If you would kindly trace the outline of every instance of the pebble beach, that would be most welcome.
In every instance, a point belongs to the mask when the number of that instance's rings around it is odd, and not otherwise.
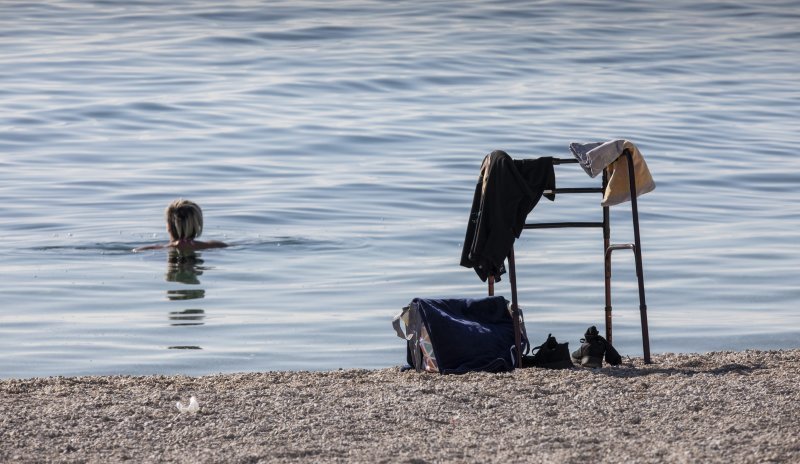
[[[503,374],[474,373],[458,376],[405,372],[396,367],[377,370],[343,370],[323,372],[273,372],[201,376],[109,376],[9,379],[0,381],[0,462],[223,462],[234,463],[279,462],[416,463],[465,462],[585,463],[590,462],[718,462],[723,463],[800,462],[800,350],[657,354],[647,366],[640,359],[626,358],[622,366],[591,369],[546,370],[531,368]],[[187,404],[192,395],[198,400],[198,412],[181,412],[176,403]]]

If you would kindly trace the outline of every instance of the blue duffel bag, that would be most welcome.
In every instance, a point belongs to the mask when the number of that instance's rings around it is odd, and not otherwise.
[[[439,372],[443,374],[477,371],[500,372],[513,370],[516,364],[517,355],[515,347],[514,326],[507,299],[499,296],[477,299],[446,299],[416,298],[394,318],[393,325],[398,335],[407,341],[407,363],[418,371]],[[528,344],[523,330],[522,346],[524,351]],[[405,334],[399,325],[402,320],[406,328]]]

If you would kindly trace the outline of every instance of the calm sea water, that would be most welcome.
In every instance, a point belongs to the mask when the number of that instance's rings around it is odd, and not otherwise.
[[[569,156],[568,143],[624,138],[634,141],[645,155],[658,187],[639,199],[652,352],[800,347],[800,117],[800,1],[733,2],[365,1],[102,1],[0,2],[0,377],[99,374],[185,373],[387,367],[404,363],[404,346],[390,328],[390,318],[414,296],[481,296],[486,290],[473,271],[457,265],[479,165],[486,152],[502,148],[516,157]],[[575,348],[588,325],[603,324],[602,239],[598,230],[526,231],[517,243],[520,297],[533,343],[552,333]],[[179,196],[197,201],[205,210],[205,238],[229,241],[232,248],[202,252],[194,262],[173,264],[165,251],[131,253],[134,246],[165,242],[163,207]],[[633,257],[620,251],[614,258],[615,344],[624,355],[642,355]],[[599,197],[564,196],[535,208],[530,220],[594,220],[600,216]],[[629,203],[612,209],[613,241],[631,241]],[[559,186],[596,185],[574,164],[557,168]],[[510,296],[505,278],[497,293]]]

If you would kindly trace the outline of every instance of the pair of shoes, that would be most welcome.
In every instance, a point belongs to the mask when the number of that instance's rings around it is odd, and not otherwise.
[[[619,365],[622,360],[620,355],[617,351],[604,337],[600,336],[596,326],[590,326],[587,330],[584,336],[581,340],[582,346],[571,354],[573,363],[579,364],[583,367],[596,368],[601,368],[604,356],[606,361],[609,365]]]
[[[531,356],[525,356],[523,359],[523,367],[536,367],[554,369],[561,369],[573,367],[570,357],[568,343],[558,343],[555,337],[549,334],[546,342],[533,350],[538,350]]]

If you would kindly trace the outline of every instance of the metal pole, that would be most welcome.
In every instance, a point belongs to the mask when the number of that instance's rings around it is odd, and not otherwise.
[[[641,248],[636,190],[634,165],[631,151],[626,149],[623,154],[627,157],[630,185],[632,215],[635,247],[634,249],[636,269],[638,284],[643,342],[644,363],[651,363],[650,352],[649,335],[647,319],[647,309],[645,297]]]
[[[518,305],[516,275],[515,268],[514,251],[513,244],[508,256],[509,272],[509,279],[512,297],[512,314],[515,340],[515,344],[517,356],[517,367],[522,368],[521,335],[521,330]]]
[[[610,244],[610,215],[609,206],[602,207],[603,213],[603,238],[604,260],[605,306],[605,330],[607,342],[612,343],[612,315],[611,292],[611,257],[608,251]],[[602,186],[604,192],[608,184],[608,174],[607,169],[603,169]]]

